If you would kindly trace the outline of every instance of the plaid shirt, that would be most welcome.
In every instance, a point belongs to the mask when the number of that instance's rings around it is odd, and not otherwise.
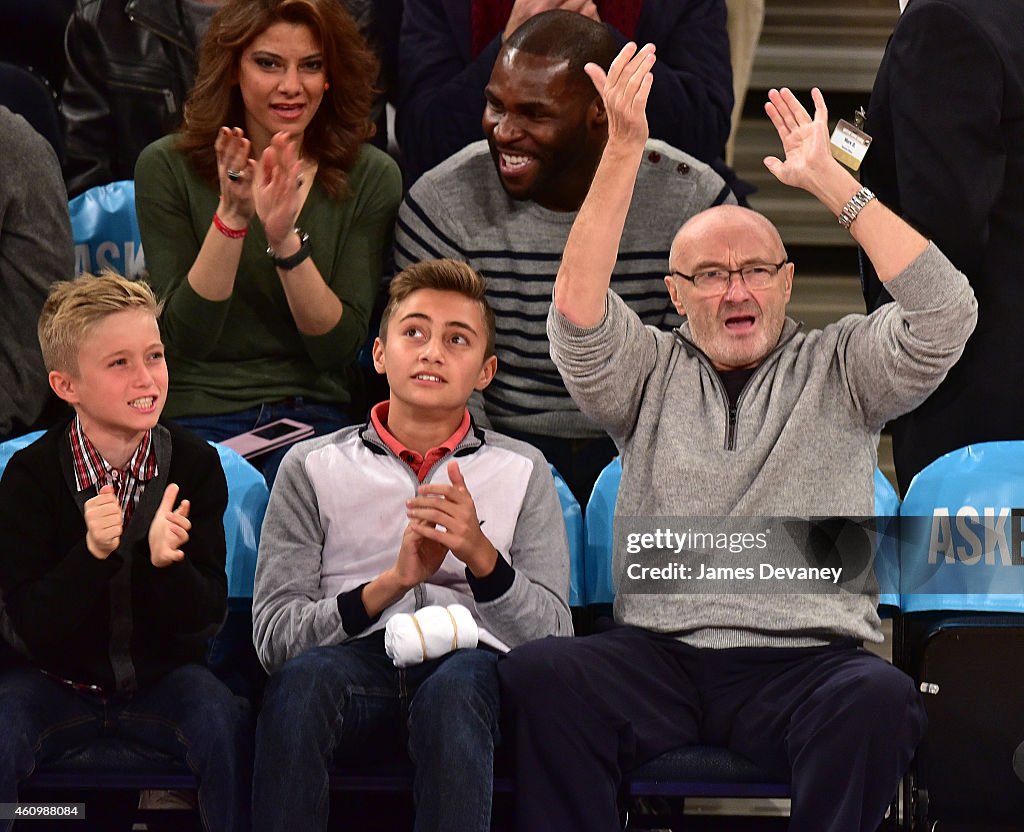
[[[146,432],[124,470],[113,468],[100,454],[83,431],[77,415],[68,431],[73,457],[76,488],[80,492],[94,486],[97,491],[107,484],[112,485],[119,502],[123,519],[123,526],[126,528],[149,480],[153,479],[158,473],[156,456],[153,450],[151,431]]]

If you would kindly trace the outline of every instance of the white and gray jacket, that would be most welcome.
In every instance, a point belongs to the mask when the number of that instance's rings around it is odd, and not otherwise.
[[[281,463],[262,529],[253,600],[254,641],[260,660],[269,672],[311,647],[338,644],[383,628],[391,616],[430,605],[460,603],[468,607],[481,627],[511,647],[547,635],[572,635],[568,605],[569,557],[564,522],[549,466],[538,451],[522,442],[474,426],[454,450],[485,534],[504,559],[492,576],[479,580],[469,577],[463,564],[450,553],[436,574],[387,608],[374,622],[367,618],[356,590],[394,564],[407,521],[405,501],[415,495],[419,483],[413,470],[387,447],[369,423],[296,444]],[[423,482],[449,484],[446,456],[433,466]]]
[[[608,432],[622,451],[623,470],[615,517],[820,517],[873,515],[873,479],[880,430],[887,421],[917,406],[935,389],[959,357],[977,319],[977,305],[968,281],[932,244],[886,287],[897,301],[869,315],[850,315],[822,330],[803,332],[788,318],[778,346],[753,373],[732,410],[722,382],[706,356],[691,341],[687,323],[671,334],[648,328],[610,291],[605,318],[593,328],[581,330],[551,308],[547,326],[553,359],[580,409]],[[802,595],[620,594],[616,596],[615,617],[626,623],[672,634],[698,647],[817,645],[837,638],[882,641],[872,594]],[[617,554],[613,575],[625,568],[624,559]]]

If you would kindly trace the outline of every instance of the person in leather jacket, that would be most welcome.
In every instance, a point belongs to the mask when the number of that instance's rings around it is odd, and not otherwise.
[[[144,147],[179,126],[184,101],[193,81],[198,43],[209,19],[221,0],[77,0],[66,34],[67,76],[60,100],[67,129],[67,150],[64,174],[70,197],[96,185],[133,177],[136,158]]]

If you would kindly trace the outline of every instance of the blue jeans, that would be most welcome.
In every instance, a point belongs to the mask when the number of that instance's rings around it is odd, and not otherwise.
[[[233,695],[208,669],[197,665],[183,665],[164,676],[157,684],[121,699],[78,691],[30,666],[22,665],[0,673],[0,802],[16,803],[19,784],[41,766],[103,735],[134,741],[185,762],[199,780],[199,809],[204,828],[213,832],[243,832],[250,828],[252,728],[248,702]],[[9,830],[12,823],[0,821],[0,830]]]
[[[405,738],[414,768],[415,832],[488,832],[490,825],[493,778],[493,752],[498,740],[499,699],[496,666],[498,655],[485,649],[464,649],[416,666],[397,670],[384,652],[382,633],[340,645],[313,648],[289,661],[270,678],[258,722],[253,793],[254,830],[326,830],[329,810],[328,768],[334,760],[361,765],[371,756],[367,749],[378,749]]]
[[[282,418],[287,418],[313,425],[315,436],[327,434],[350,424],[352,420],[342,406],[306,401],[299,396],[282,402],[267,403],[232,413],[216,415],[179,417],[172,421],[211,442],[219,442]],[[284,456],[291,444],[249,459],[250,463],[264,474],[268,487],[272,487],[277,471]]]

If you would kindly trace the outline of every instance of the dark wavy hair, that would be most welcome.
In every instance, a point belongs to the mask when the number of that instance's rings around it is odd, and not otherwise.
[[[184,120],[177,144],[203,178],[214,184],[217,180],[216,156],[213,147],[220,127],[245,125],[245,109],[237,82],[241,56],[251,41],[278,22],[306,25],[322,48],[326,78],[330,85],[303,136],[303,153],[318,163],[317,177],[331,196],[338,199],[349,194],[346,175],[354,166],[361,144],[375,132],[370,117],[379,63],[340,0],[229,0],[215,13],[201,46],[196,80],[185,105]]]

